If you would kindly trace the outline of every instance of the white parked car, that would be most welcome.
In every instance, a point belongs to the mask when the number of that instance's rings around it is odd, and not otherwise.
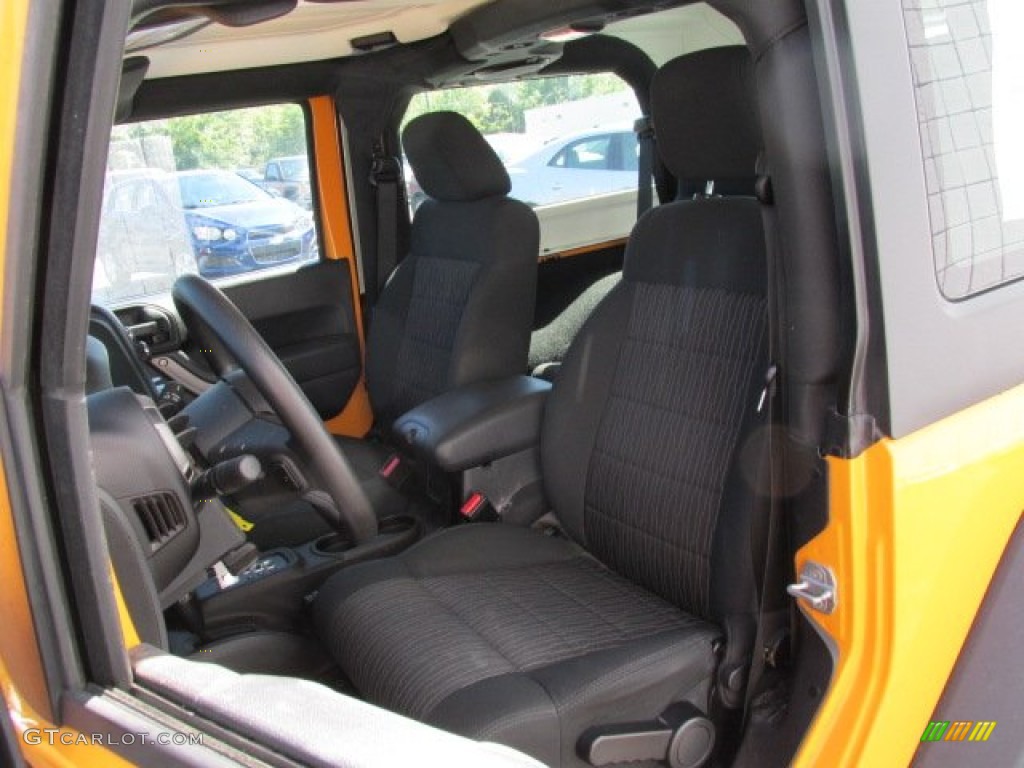
[[[536,208],[541,227],[540,256],[544,256],[569,250],[596,242],[611,240],[630,230],[635,220],[638,179],[638,145],[635,133],[628,127],[608,126],[549,140],[538,148],[535,140],[525,134],[493,134],[485,136],[507,167],[511,181],[510,197],[520,200]],[[426,197],[406,162],[404,169],[410,210],[414,212]]]
[[[507,167],[512,182],[511,197],[536,207],[637,189],[638,144],[634,132],[627,128],[595,128],[541,143],[526,134],[497,133],[485,136]],[[406,162],[404,170],[411,210],[415,211],[425,197],[409,166]]]
[[[623,191],[636,189],[638,169],[638,144],[636,136],[631,129],[596,129],[549,141],[540,149],[508,166],[512,184],[510,196],[536,207],[543,206]]]

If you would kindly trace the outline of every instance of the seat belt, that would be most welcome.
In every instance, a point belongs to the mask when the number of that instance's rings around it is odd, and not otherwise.
[[[398,264],[399,259],[398,234],[398,221],[402,179],[402,167],[399,159],[386,153],[384,140],[383,136],[374,142],[370,181],[376,190],[377,226],[377,243],[376,256],[370,280],[367,280],[366,289],[373,292],[372,301],[375,303],[388,279]]]
[[[765,414],[769,490],[767,519],[758,521],[751,529],[751,550],[757,589],[758,614],[753,651],[744,697],[742,722],[745,729],[750,717],[753,699],[767,667],[776,667],[781,663],[791,641],[782,632],[788,628],[788,610],[786,620],[775,621],[782,610],[769,604],[773,597],[785,594],[785,574],[780,572],[781,562],[777,560],[784,528],[782,494],[784,457],[776,427],[781,413],[779,354],[780,343],[779,254],[773,195],[770,175],[762,169],[756,184],[756,195],[761,205],[767,256],[767,297],[769,362],[757,409]]]
[[[634,127],[639,146],[638,159],[638,183],[637,206],[637,220],[653,206],[654,163],[655,147],[655,134],[652,120],[648,115],[635,120]]]

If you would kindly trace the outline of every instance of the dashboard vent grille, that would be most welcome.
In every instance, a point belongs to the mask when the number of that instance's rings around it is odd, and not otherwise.
[[[137,498],[132,501],[132,505],[152,545],[154,550],[161,546],[186,527],[187,521],[184,511],[178,499],[174,494],[165,492]]]

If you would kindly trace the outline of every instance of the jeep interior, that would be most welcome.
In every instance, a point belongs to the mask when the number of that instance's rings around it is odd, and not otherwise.
[[[788,764],[832,671],[828,647],[788,594],[795,551],[825,523],[826,464],[820,453],[832,413],[844,411],[839,363],[850,340],[819,95],[804,5],[796,0],[453,0],[328,2],[137,0],[78,57],[117,47],[120,70],[84,113],[86,135],[111,155],[92,159],[80,198],[94,222],[133,217],[158,233],[117,245],[135,261],[115,262],[102,223],[96,253],[69,259],[66,286],[93,281],[92,307],[72,296],[57,322],[77,323],[81,346],[61,353],[69,369],[67,423],[87,424],[88,459],[68,458],[82,510],[64,536],[87,545],[68,555],[115,579],[123,612],[85,581],[73,588],[95,614],[82,631],[101,651],[89,660],[91,679],[135,697],[141,706],[215,724],[226,757],[240,750],[268,764],[549,766]],[[584,76],[614,77],[638,111],[635,127],[579,130],[546,164],[557,186],[627,179],[626,225],[605,235],[613,213],[555,219],[574,205],[515,198],[525,177],[450,95]],[[267,213],[231,214],[212,186],[191,202],[179,170],[157,170],[162,125],[183,142],[196,115],[234,115],[269,105],[288,105],[302,141],[237,158],[238,174]],[[149,260],[192,247],[199,262],[158,283]],[[284,189],[262,166],[309,157],[309,178]],[[189,222],[180,232],[140,199],[163,195]],[[507,105],[496,95],[482,106],[498,121]],[[527,123],[564,118],[534,105]],[[614,99],[599,89],[582,95],[604,105]],[[141,146],[146,164],[122,162]],[[595,185],[603,202],[620,192]]]

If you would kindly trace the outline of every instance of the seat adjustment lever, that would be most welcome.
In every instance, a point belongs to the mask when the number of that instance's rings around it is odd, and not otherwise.
[[[715,741],[715,725],[695,706],[687,702],[680,702],[672,705],[654,721],[597,726],[589,729],[581,736],[577,749],[579,756],[593,766],[605,766],[640,761],[661,761],[672,768],[699,768],[706,763],[712,752]]]

